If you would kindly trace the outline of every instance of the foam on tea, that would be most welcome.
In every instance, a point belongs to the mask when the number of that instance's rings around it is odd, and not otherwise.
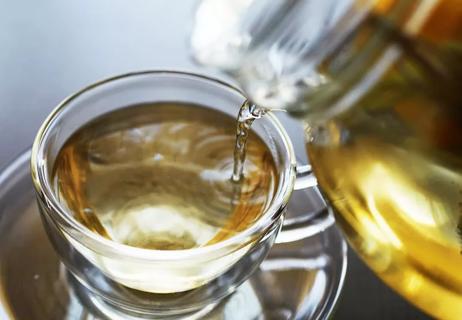
[[[233,169],[233,152],[235,144],[236,120],[225,114],[201,106],[178,103],[157,103],[129,107],[103,115],[82,127],[70,137],[57,156],[53,172],[54,187],[59,199],[80,222],[93,231],[114,241],[136,247],[165,250],[186,249],[204,246],[221,241],[249,227],[259,218],[272,199],[277,183],[274,161],[266,145],[254,132],[249,133],[243,176],[237,183],[231,180]]]

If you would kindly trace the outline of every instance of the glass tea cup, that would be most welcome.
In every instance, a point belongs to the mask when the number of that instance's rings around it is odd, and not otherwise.
[[[33,146],[31,162],[31,170],[41,216],[48,235],[62,261],[72,277],[84,287],[94,304],[116,308],[140,317],[162,317],[183,315],[195,312],[220,301],[251,275],[265,257],[275,240],[283,224],[283,212],[294,186],[296,174],[296,163],[292,144],[281,124],[273,114],[269,113],[254,123],[252,129],[268,147],[273,158],[278,179],[275,193],[257,221],[242,231],[222,241],[201,247],[178,250],[156,250],[133,247],[112,241],[90,230],[75,219],[72,214],[58,199],[52,180],[53,165],[59,152],[70,136],[86,123],[106,113],[140,104],[166,102],[186,103],[192,108],[198,105],[236,117],[239,107],[247,100],[241,91],[219,80],[189,73],[170,71],[146,71],[127,74],[104,80],[89,86],[64,100],[49,116],[40,129]],[[290,241],[308,225],[312,234],[314,228],[309,221],[301,225],[288,220],[289,230],[280,238]],[[313,183],[303,179],[303,172],[297,187],[312,187]]]

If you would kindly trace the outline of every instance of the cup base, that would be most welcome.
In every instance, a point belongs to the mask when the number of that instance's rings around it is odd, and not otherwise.
[[[52,241],[57,251],[66,250],[71,253],[67,255],[60,254],[61,258],[65,260],[62,264],[64,278],[81,302],[88,309],[110,319],[184,319],[196,319],[196,316],[202,316],[235,292],[243,282],[247,280],[266,256],[274,240],[275,232],[273,238],[268,241],[263,240],[249,251],[247,255],[221,276],[198,288],[184,292],[168,294],[159,294],[140,291],[128,288],[112,280],[106,276],[96,267],[87,260],[78,252],[71,247],[64,248],[56,246],[56,240]],[[85,270],[84,274],[80,270]]]
[[[219,303],[212,303],[200,309],[188,312],[179,312],[179,310],[172,310],[163,314],[158,312],[149,312],[127,308],[116,303],[111,303],[94,294],[89,290],[71,273],[67,271],[67,277],[70,288],[77,297],[80,303],[93,314],[105,319],[118,320],[143,320],[156,318],[160,320],[185,319],[191,320],[196,319],[201,319],[211,312]]]

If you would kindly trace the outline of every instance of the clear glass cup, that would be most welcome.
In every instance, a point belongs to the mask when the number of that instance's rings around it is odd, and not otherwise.
[[[283,213],[295,183],[296,169],[294,153],[290,140],[277,118],[270,113],[254,123],[253,129],[267,145],[275,162],[278,178],[277,189],[271,203],[256,222],[248,228],[232,237],[220,242],[203,247],[183,250],[154,250],[131,247],[111,241],[91,231],[74,219],[58,200],[51,181],[52,168],[59,151],[70,136],[84,124],[105,113],[143,103],[164,102],[181,102],[204,106],[236,117],[237,112],[246,99],[240,90],[218,80],[188,73],[168,71],[147,71],[118,76],[93,84],[64,100],[46,120],[39,131],[32,150],[31,169],[42,219],[49,237],[64,264],[77,280],[87,288],[94,298],[103,303],[140,317],[173,316],[195,312],[215,303],[230,293],[253,273],[268,252],[282,226]],[[282,237],[282,241],[290,241],[297,238],[309,221],[301,225],[288,222],[291,226],[286,238]],[[296,187],[308,187],[313,184],[302,177]]]

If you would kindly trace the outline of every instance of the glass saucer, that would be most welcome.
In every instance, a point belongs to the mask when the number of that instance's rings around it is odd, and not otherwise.
[[[30,151],[26,151],[0,173],[0,319],[29,320],[63,320],[130,319],[124,315],[104,308],[85,294],[85,290],[67,273],[54,252],[42,226],[37,208],[29,170]],[[308,232],[306,236],[296,241],[276,244],[257,272],[234,293],[211,310],[195,316],[194,319],[246,320],[255,319],[325,319],[331,315],[342,288],[346,272],[347,260],[346,254],[347,250],[346,244],[335,226],[327,225],[324,231],[313,235]],[[289,214],[298,214],[290,208],[301,208],[294,201],[302,201],[304,197],[313,198],[312,194],[303,194],[311,191],[297,191],[289,206]]]

